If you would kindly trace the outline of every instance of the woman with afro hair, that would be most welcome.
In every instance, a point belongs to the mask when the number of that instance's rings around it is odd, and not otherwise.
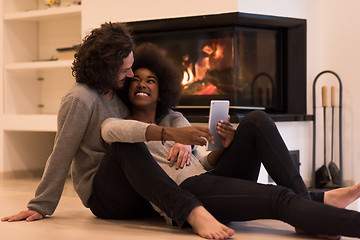
[[[132,68],[134,72],[135,69],[146,68],[151,69],[157,76],[159,83],[159,100],[157,105],[156,112],[157,122],[165,115],[169,112],[171,108],[176,106],[180,97],[181,91],[181,74],[179,70],[165,57],[159,48],[154,45],[150,43],[144,43],[139,45],[134,52],[134,58],[135,60]],[[124,85],[124,88],[120,90],[120,96],[125,104],[129,107],[131,107],[131,103],[128,97],[128,92],[131,81],[127,81]]]

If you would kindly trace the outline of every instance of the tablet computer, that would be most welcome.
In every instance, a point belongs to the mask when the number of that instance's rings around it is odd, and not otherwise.
[[[220,150],[224,148],[222,142],[221,138],[217,133],[216,128],[216,124],[221,120],[227,121],[228,117],[229,109],[229,104],[230,104],[228,100],[212,100],[210,104],[209,123],[209,128],[213,134],[213,139],[214,143],[212,144],[208,142],[206,150],[210,151],[215,150]]]

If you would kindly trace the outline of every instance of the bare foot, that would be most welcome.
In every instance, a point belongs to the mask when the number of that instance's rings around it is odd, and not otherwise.
[[[360,182],[359,184],[349,187],[345,187],[332,190],[328,191],[324,193],[324,203],[333,206],[340,208],[345,208],[360,197]],[[341,238],[341,236],[321,235],[316,235],[320,238],[324,239],[337,240]],[[296,233],[300,234],[305,233],[305,232],[299,229],[295,228]]]
[[[324,203],[333,206],[340,208],[344,208],[356,200],[360,197],[360,182],[359,184],[349,187],[345,187],[332,190],[328,191],[324,193]]]
[[[220,240],[225,239],[230,237],[234,234],[234,230],[224,225],[219,222],[202,206],[197,206],[199,207],[194,208],[187,218],[188,223],[192,226],[194,232],[198,234],[200,236],[207,239],[213,239]]]

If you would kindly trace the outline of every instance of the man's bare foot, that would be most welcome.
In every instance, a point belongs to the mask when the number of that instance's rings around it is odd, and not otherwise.
[[[187,218],[188,223],[192,226],[194,232],[198,234],[200,236],[207,239],[213,239],[220,240],[225,239],[230,237],[234,234],[234,230],[217,221],[203,206],[199,206],[195,208],[194,208]]]
[[[360,197],[360,182],[359,184],[349,187],[345,187],[332,190],[328,191],[324,193],[324,203],[333,206],[340,208],[344,208],[356,200]]]
[[[328,191],[324,193],[324,203],[333,206],[340,208],[345,208],[360,197],[360,182],[359,184],[349,187],[345,187],[332,190]],[[320,238],[324,239],[337,240],[341,238],[341,236],[321,235],[316,235]],[[300,234],[305,233],[302,230],[295,228],[296,233]]]
[[[328,191],[324,193],[324,203],[333,206],[340,208],[345,208],[360,197],[360,184],[358,184],[353,186],[340,188]],[[341,239],[341,236],[320,235],[316,235],[320,238],[333,240],[337,240]]]

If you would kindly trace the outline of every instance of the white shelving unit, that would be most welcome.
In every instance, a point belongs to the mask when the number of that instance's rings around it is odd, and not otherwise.
[[[27,168],[43,168],[46,160],[42,147],[47,146],[46,153],[50,152],[52,147],[48,140],[53,138],[56,130],[56,120],[61,98],[68,89],[72,86],[75,81],[71,73],[72,60],[57,60],[57,48],[70,47],[81,42],[81,23],[82,5],[60,6],[46,9],[43,0],[0,0],[3,12],[3,78],[3,97],[1,134],[3,138],[2,166],[0,166],[0,171],[26,170],[22,168],[24,160],[32,163],[26,163]],[[38,142],[38,151],[34,151],[35,146],[31,142],[31,138]],[[24,154],[17,153],[20,148],[26,153],[28,159],[24,159]],[[29,150],[23,139],[29,139]],[[13,168],[18,165],[20,169]]]

